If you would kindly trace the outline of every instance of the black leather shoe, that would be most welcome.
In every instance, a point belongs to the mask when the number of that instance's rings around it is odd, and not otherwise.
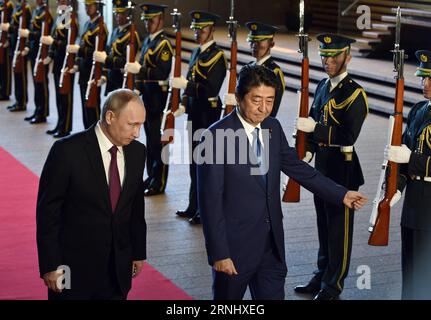
[[[46,118],[46,117],[39,116],[35,116],[30,122],[31,124],[35,124],[44,123],[47,121]]]
[[[144,192],[145,197],[146,196],[150,196],[157,195],[164,193],[164,191],[161,191],[155,188],[151,187],[147,188]]]
[[[17,106],[13,106],[15,107],[9,109],[9,111],[14,112],[26,111],[26,108]]]
[[[50,135],[56,134],[57,132],[57,128],[55,128],[51,130],[47,130],[46,133]]]
[[[60,138],[65,137],[71,134],[67,132],[57,132],[52,136],[55,138]]]
[[[34,114],[28,117],[25,117],[24,120],[26,121],[30,121],[36,116]]]
[[[339,295],[334,295],[330,294],[327,290],[321,289],[318,293],[314,298],[313,300],[337,300],[339,299]]]
[[[294,290],[296,293],[305,294],[310,294],[314,296],[320,291],[320,285],[318,285],[313,283],[309,283],[306,285],[299,285],[294,288]]]
[[[7,107],[8,110],[12,109],[16,107],[16,102],[15,104],[8,106]]]
[[[182,218],[188,218],[188,219],[192,218],[195,214],[195,213],[190,212],[186,210],[182,211],[178,211],[177,210],[176,215]]]
[[[189,219],[189,223],[193,225],[196,225],[201,224],[200,214],[198,213],[196,213],[193,217]]]

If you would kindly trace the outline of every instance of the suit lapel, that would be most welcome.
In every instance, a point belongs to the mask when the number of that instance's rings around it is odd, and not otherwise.
[[[104,168],[100,149],[95,131],[95,124],[87,130],[87,143],[85,147],[86,151],[91,163],[95,177],[95,185],[100,188],[104,203],[106,204],[108,209],[107,212],[112,212],[110,201],[109,190],[107,182],[107,179]]]

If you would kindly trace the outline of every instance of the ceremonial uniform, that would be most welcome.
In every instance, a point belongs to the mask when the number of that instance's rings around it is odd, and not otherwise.
[[[105,95],[114,90],[122,87],[124,76],[123,69],[127,59],[127,48],[130,43],[130,30],[131,24],[130,22],[125,25],[116,27],[113,31],[107,46],[107,53],[108,55],[103,66],[107,69],[107,82]],[[114,0],[114,13],[121,13],[131,9],[128,6],[129,1],[119,0]],[[140,47],[139,33],[135,32],[135,44],[136,48]]]
[[[149,196],[164,192],[166,186],[168,174],[168,165],[163,163],[161,156],[162,149],[161,134],[161,123],[163,112],[167,102],[168,92],[168,81],[172,65],[173,48],[169,40],[163,30],[157,32],[148,36],[144,39],[139,60],[142,67],[136,77],[136,87],[141,93],[147,112],[147,117],[144,125],[147,141],[147,169],[148,177],[145,183],[146,188],[145,195]],[[166,6],[162,5],[145,4],[141,5],[143,19],[150,19],[163,13]]]
[[[251,62],[248,64],[255,64],[264,66],[272,71],[276,76],[277,81],[276,92],[272,111],[270,115],[272,117],[276,117],[279,109],[280,105],[285,89],[285,85],[284,74],[280,67],[271,56],[269,51],[268,54],[259,61]],[[258,22],[252,21],[254,22],[248,22],[244,25],[249,29],[249,33],[247,37],[247,42],[258,42],[274,38],[275,33],[279,28]]]
[[[354,147],[364,121],[368,113],[367,97],[362,87],[358,84],[345,72],[334,78],[321,80],[316,89],[315,97],[310,111],[310,115],[316,123],[314,132],[309,134],[307,150],[315,154],[315,168],[326,176],[350,190],[357,190],[365,183],[360,163]],[[321,296],[315,299],[330,299],[338,297],[344,286],[344,280],[348,274],[352,245],[354,210],[344,206],[335,206],[315,195],[314,200],[316,210],[319,242],[319,248],[317,264],[318,268],[308,287],[312,287],[313,291],[322,291]],[[355,40],[333,35],[319,35],[318,40],[322,43],[319,50],[321,57],[333,57],[345,52],[349,53],[350,45]],[[296,292],[302,292],[300,288],[296,287]]]
[[[222,102],[219,97],[219,93],[225,77],[227,68],[227,62],[223,51],[217,45],[214,41],[210,41],[193,50],[187,75],[187,83],[182,100],[188,114],[189,128],[189,139],[192,143],[192,153],[199,143],[199,137],[193,137],[198,130],[206,129],[212,124],[220,119]],[[183,216],[194,216],[199,217],[197,204],[196,167],[195,161],[192,156],[190,168],[190,174],[191,182],[189,194],[189,204],[187,208],[184,212],[180,211],[176,213]],[[192,11],[190,14],[192,18],[191,28],[197,29],[212,25],[220,18],[210,13],[199,11]],[[198,219],[192,219],[190,223],[200,223],[200,218]]]
[[[56,102],[58,114],[58,120],[55,128],[47,133],[53,134],[55,138],[69,135],[72,129],[73,118],[74,74],[70,74],[70,83],[71,87],[70,91],[64,94],[59,90],[60,86],[60,80],[62,72],[61,73],[66,57],[66,47],[68,43],[70,28],[66,28],[59,16],[55,24],[52,34],[54,41],[51,45],[49,51],[49,56],[53,61],[53,73],[56,92]]]
[[[28,97],[27,62],[27,55],[23,57],[23,72],[18,72],[13,69],[14,73],[14,84],[15,98],[16,102],[12,105],[7,108],[12,112],[17,111],[25,111],[27,107]],[[24,11],[26,15],[26,20],[29,26],[32,15],[32,11],[30,6],[25,1],[25,7],[21,0],[15,7],[12,16],[12,21],[10,25],[9,32],[11,36],[13,48],[15,49],[18,41],[19,33],[20,19]]]
[[[11,43],[10,35],[4,31],[0,31],[2,36],[6,35],[5,39],[6,39],[5,43],[1,43],[2,48],[0,48],[3,52],[3,60],[0,64],[0,100],[8,100],[11,93],[11,60],[12,56]],[[7,0],[0,2],[0,11],[2,14],[3,19],[2,23],[10,23],[11,18],[14,7],[12,1]],[[5,12],[9,12],[8,16]],[[7,45],[4,47],[5,44]]]
[[[79,66],[79,77],[78,81],[80,89],[84,128],[88,128],[99,120],[100,116],[100,94],[101,90],[99,86],[97,89],[97,104],[95,108],[90,108],[86,106],[86,92],[91,73],[93,62],[93,54],[96,49],[95,47],[96,41],[96,37],[100,36],[101,32],[105,32],[105,35],[108,36],[108,32],[105,22],[103,25],[104,30],[100,30],[99,25],[99,20],[104,18],[100,15],[86,22],[84,26],[84,30],[81,38],[80,47],[77,56],[77,63]],[[86,0],[85,4],[97,4],[101,6],[98,0]]]
[[[30,31],[28,40],[29,54],[29,58],[31,63],[34,87],[34,93],[35,111],[32,117],[26,118],[30,123],[34,124],[46,122],[46,118],[49,114],[49,102],[48,79],[49,64],[45,66],[45,72],[43,82],[36,82],[35,77],[34,70],[38,53],[39,52],[40,40],[43,31],[42,29],[43,23],[49,23],[49,30],[51,30],[52,24],[52,17],[49,15],[46,20],[45,13],[45,4],[36,8],[33,12],[32,18],[29,30]]]
[[[402,251],[402,299],[431,299],[431,278],[430,274],[431,264],[431,100],[420,102],[413,106],[409,114],[406,128],[403,135],[403,143],[412,151],[408,163],[400,165],[398,183],[398,188],[401,192],[406,189],[401,221]],[[422,50],[415,53],[421,64],[416,73],[417,77],[431,78],[431,51]]]

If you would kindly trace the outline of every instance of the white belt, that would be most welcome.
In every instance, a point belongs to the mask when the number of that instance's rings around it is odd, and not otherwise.
[[[431,177],[423,177],[417,176],[416,175],[415,180],[423,181],[422,180],[426,182],[431,182]]]

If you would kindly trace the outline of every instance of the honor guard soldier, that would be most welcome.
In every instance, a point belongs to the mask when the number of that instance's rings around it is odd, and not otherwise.
[[[164,11],[167,6],[163,5],[147,4],[141,4],[142,18],[144,20],[146,29],[149,34],[143,41],[139,62],[128,63],[126,70],[137,75],[135,78],[136,89],[140,91],[147,111],[147,117],[144,125],[147,141],[147,169],[148,177],[145,181],[145,195],[150,196],[160,194],[164,192],[166,185],[168,173],[168,165],[163,163],[161,156],[162,149],[161,136],[161,122],[164,109],[166,105],[168,95],[169,77],[171,71],[173,51],[172,46],[164,31]]]
[[[184,89],[184,93],[180,110],[187,110],[189,123],[188,126],[192,150],[192,153],[199,143],[199,137],[193,137],[198,130],[206,129],[221,118],[222,104],[218,95],[226,75],[227,63],[224,53],[217,45],[214,40],[215,23],[220,17],[212,13],[201,11],[192,11],[190,14],[192,19],[191,28],[195,30],[195,40],[200,46],[192,51],[187,78],[181,77],[173,78],[172,85],[175,88]],[[190,174],[191,182],[189,196],[189,204],[185,211],[178,211],[175,213],[181,217],[190,218],[189,223],[196,224],[200,223],[200,216],[197,210],[196,177],[196,164],[192,156],[190,168]]]
[[[25,0],[18,0],[18,2],[14,9],[12,16],[12,20],[10,24],[6,23],[4,26],[11,35],[12,43],[12,48],[15,49],[13,62],[12,65],[12,70],[14,73],[14,79],[15,103],[7,107],[11,112],[24,111],[27,109],[28,96],[27,61],[27,56],[29,52],[29,48],[27,47],[21,51],[19,49],[18,38],[20,38],[20,20],[23,13],[25,14],[27,24],[29,24],[32,16],[32,11],[30,5]],[[23,60],[22,67],[22,72],[18,72],[15,63],[15,62],[20,54]],[[28,36],[28,32],[23,32],[23,34]]]
[[[34,86],[34,96],[35,110],[33,115],[25,118],[25,120],[30,122],[31,124],[46,123],[46,118],[49,114],[49,102],[48,79],[48,67],[45,68],[43,77],[43,81],[39,82],[35,81],[35,75],[34,71],[36,63],[37,63],[40,41],[43,32],[42,28],[44,23],[49,25],[47,29],[51,30],[52,24],[52,17],[49,15],[45,17],[46,12],[44,7],[49,5],[47,0],[36,0],[37,7],[34,9],[29,29],[22,29],[21,34],[27,38],[28,38],[29,56],[31,64],[31,69]]]
[[[368,112],[367,98],[363,88],[350,77],[347,72],[347,66],[351,59],[350,46],[355,40],[343,36],[328,34],[321,34],[316,37],[321,42],[319,52],[323,67],[330,78],[321,80],[317,87],[309,118],[298,118],[296,128],[308,134],[308,143],[305,161],[311,161],[312,155],[315,154],[315,168],[339,184],[351,190],[358,190],[364,182],[362,170],[354,146]],[[338,298],[343,289],[345,279],[348,273],[352,246],[354,211],[345,206],[335,206],[320,198],[315,196],[314,200],[316,211],[319,242],[319,248],[317,265],[318,269],[309,283],[304,286],[296,286],[295,291],[299,293],[313,294],[315,300],[329,300]]]
[[[100,87],[101,83],[98,83],[97,98],[97,106],[93,108],[86,107],[86,92],[91,73],[93,62],[93,55],[96,50],[96,38],[102,30],[107,36],[108,32],[105,22],[103,25],[104,30],[99,29],[99,19],[103,19],[102,14],[102,6],[105,4],[100,0],[85,0],[86,13],[89,17],[89,19],[84,26],[82,37],[79,45],[76,44],[68,45],[66,49],[68,53],[77,54],[75,71],[79,71],[79,77],[78,81],[80,89],[83,118],[84,126],[86,129],[98,121],[100,117]]]
[[[279,28],[259,22],[253,21],[245,24],[249,31],[247,38],[247,40],[250,44],[252,56],[257,60],[255,62],[251,62],[248,64],[253,64],[262,65],[273,71],[276,76],[277,82],[276,94],[272,111],[270,115],[272,117],[276,117],[285,89],[285,84],[284,75],[280,67],[276,64],[275,60],[271,56],[271,49],[274,45],[274,35]],[[230,105],[237,105],[236,100],[231,100],[235,103],[227,103]],[[231,98],[235,99],[234,94]]]
[[[8,31],[14,7],[13,1],[6,0],[0,1],[1,23],[0,30],[1,34],[0,39],[0,56],[1,54],[0,63],[0,101],[8,101],[11,93],[11,40]]]
[[[60,81],[62,74],[63,65],[67,68],[65,64],[66,54],[66,48],[68,41],[69,33],[72,27],[78,27],[70,24],[78,21],[72,21],[72,17],[69,25],[62,16],[65,12],[59,11],[51,36],[42,36],[41,41],[43,44],[50,45],[48,57],[44,63],[48,64],[53,61],[53,73],[56,92],[56,102],[58,114],[58,120],[54,129],[47,131],[47,134],[51,134],[56,138],[60,138],[69,135],[72,129],[73,109],[74,75],[71,73],[70,88],[66,94],[60,90]],[[75,0],[57,0],[57,6],[65,9],[63,10],[76,10],[76,4]],[[68,70],[64,70],[63,72],[68,72]]]
[[[431,51],[421,50],[416,52],[416,56],[420,63],[415,75],[422,78],[423,94],[426,99],[414,105],[409,112],[407,123],[403,136],[403,146],[389,146],[386,156],[389,161],[400,163],[398,179],[398,190],[390,202],[391,207],[400,200],[402,192],[406,189],[401,221],[402,259],[402,299],[427,300],[431,299],[431,276],[430,272],[431,266]]]
[[[94,54],[94,60],[98,62],[103,63],[107,76],[103,76],[102,82],[107,82],[105,93],[105,95],[114,90],[122,87],[123,81],[123,71],[127,58],[127,47],[130,42],[130,31],[132,15],[135,4],[127,0],[114,0],[113,3],[114,9],[113,9],[117,26],[113,31],[107,46],[107,51],[96,51]],[[138,47],[140,42],[138,33],[135,32],[135,42]]]

